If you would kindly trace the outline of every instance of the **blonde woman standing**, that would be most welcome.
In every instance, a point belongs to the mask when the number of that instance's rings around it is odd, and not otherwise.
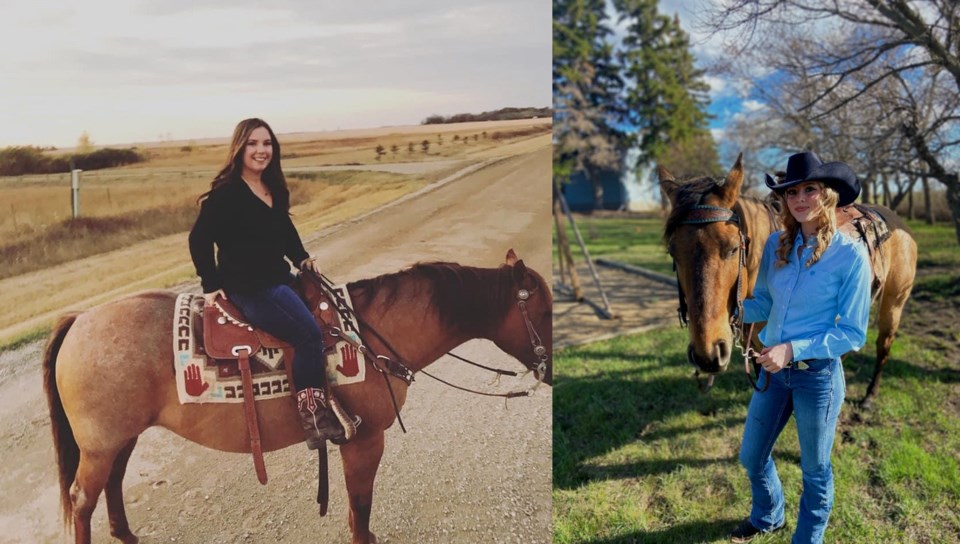
[[[748,409],[740,457],[751,483],[752,507],[750,515],[732,532],[732,542],[747,542],[760,535],[785,528],[783,489],[770,452],[791,415],[795,418],[799,439],[803,486],[793,544],[822,543],[834,497],[833,475],[830,461],[837,421],[846,391],[840,356],[864,346],[870,306],[870,267],[866,247],[837,231],[835,209],[852,203],[860,193],[860,184],[850,167],[840,162],[822,163],[816,155],[808,152],[790,156],[785,177],[779,184],[767,175],[767,185],[780,198],[782,230],[771,235],[765,245],[753,297],[744,301],[744,322],[767,322],[758,337],[764,346],[757,359],[770,382],[766,392],[754,392]]]

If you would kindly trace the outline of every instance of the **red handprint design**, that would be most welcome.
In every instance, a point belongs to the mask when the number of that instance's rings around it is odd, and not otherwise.
[[[346,344],[340,348],[342,363],[337,366],[337,370],[346,377],[353,377],[359,375],[359,367],[358,362],[357,349],[350,344]]]
[[[195,364],[190,364],[184,371],[185,389],[188,395],[196,397],[200,396],[209,388],[210,384],[203,381],[200,371],[200,367]]]

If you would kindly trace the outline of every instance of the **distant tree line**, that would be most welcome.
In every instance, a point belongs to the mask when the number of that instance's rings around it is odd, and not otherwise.
[[[519,108],[507,107],[498,110],[480,113],[481,114],[463,113],[448,116],[436,115],[432,115],[426,118],[421,124],[425,125],[469,122],[496,121],[552,117],[553,111],[551,107],[537,108]]]
[[[14,146],[0,150],[0,176],[15,176],[29,174],[65,173],[70,171],[71,167],[86,170],[94,170],[114,167],[146,161],[146,156],[134,148],[120,149],[101,149],[85,153],[77,153],[68,155],[52,156],[44,153],[44,148],[33,146]]]

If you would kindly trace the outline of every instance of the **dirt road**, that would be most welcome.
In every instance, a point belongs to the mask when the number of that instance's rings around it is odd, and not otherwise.
[[[407,435],[396,426],[387,432],[387,447],[377,479],[371,526],[383,542],[549,542],[551,535],[551,396],[549,387],[541,387],[533,397],[505,401],[456,391],[423,376],[411,387],[403,414]],[[249,456],[217,452],[197,446],[163,429],[153,428],[142,435],[124,480],[127,511],[133,529],[144,542],[349,542],[343,481],[338,452],[331,450],[331,495],[329,516],[319,519],[314,501],[316,489],[316,457],[301,445],[265,455],[270,484],[259,486]],[[480,266],[498,266],[510,246],[532,267],[546,274],[550,269],[549,146],[533,152],[502,160],[458,180],[372,215],[347,227],[306,235],[308,250],[319,258],[325,272],[336,281],[352,280],[395,271],[416,261],[445,260]],[[60,521],[54,456],[40,380],[40,343],[0,355],[0,490],[0,542],[66,542]],[[477,389],[491,390],[490,375],[445,358],[430,367],[439,375]],[[454,351],[501,366],[519,369],[519,364],[487,341],[472,341]],[[94,515],[94,541],[110,542],[103,496]],[[506,391],[534,384],[529,375],[525,380],[505,379],[496,389]],[[195,284],[183,288],[196,292]]]

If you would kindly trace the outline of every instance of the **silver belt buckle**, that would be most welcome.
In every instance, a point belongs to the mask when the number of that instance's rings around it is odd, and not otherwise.
[[[806,362],[802,361],[797,361],[795,365],[797,369],[802,370],[806,370],[810,367],[809,366]]]

